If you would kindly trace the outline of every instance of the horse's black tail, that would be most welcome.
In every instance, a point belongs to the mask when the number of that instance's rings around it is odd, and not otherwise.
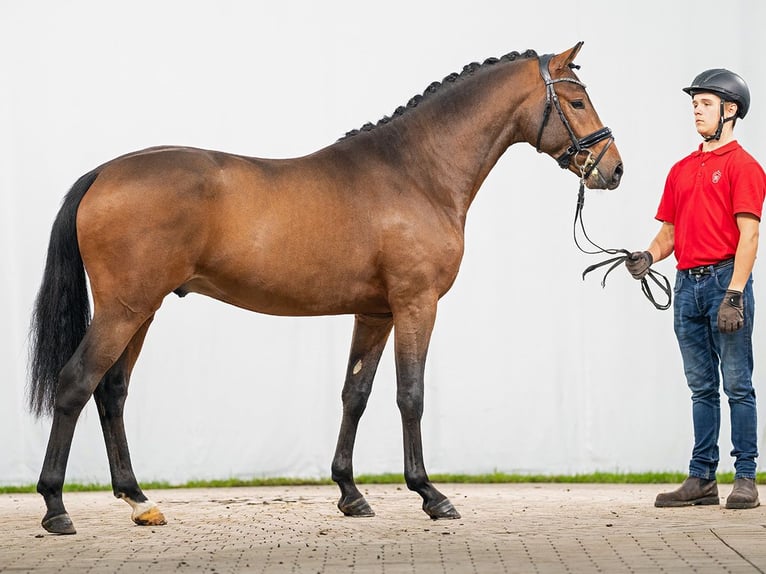
[[[30,328],[29,373],[29,383],[27,393],[30,411],[37,416],[52,414],[57,391],[59,372],[72,355],[81,341],[90,322],[91,316],[85,273],[77,239],[76,222],[77,210],[84,195],[98,176],[99,168],[80,177],[65,197],[52,228],[43,279],[35,302]]]

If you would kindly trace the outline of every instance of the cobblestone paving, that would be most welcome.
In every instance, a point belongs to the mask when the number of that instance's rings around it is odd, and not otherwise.
[[[49,536],[39,524],[45,509],[40,495],[0,495],[0,573],[122,573],[164,572],[185,573],[406,573],[637,573],[642,572],[751,573],[766,572],[766,508],[738,511],[712,506],[671,509],[653,508],[653,496],[676,485],[595,485],[525,484],[482,485],[438,484],[463,515],[459,520],[431,521],[420,508],[420,498],[402,486],[365,486],[362,490],[378,515],[371,518],[346,518],[334,507],[339,493],[334,486],[161,490],[147,493],[165,514],[169,524],[159,527],[136,527],[130,520],[130,507],[107,492],[65,494],[65,503],[79,533],[73,536]],[[720,487],[723,497],[730,487]]]

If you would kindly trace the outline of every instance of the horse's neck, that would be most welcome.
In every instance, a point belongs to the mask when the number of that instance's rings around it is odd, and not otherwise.
[[[529,137],[519,133],[523,113],[519,106],[529,95],[532,88],[522,85],[520,63],[506,63],[493,66],[444,89],[443,93],[436,94],[429,100],[425,100],[407,115],[384,127],[395,131],[395,136],[381,132],[381,137],[395,138],[401,160],[409,164],[407,171],[412,177],[422,178],[419,187],[427,189],[444,205],[454,210],[457,216],[464,218],[479,188],[498,159],[512,143]]]

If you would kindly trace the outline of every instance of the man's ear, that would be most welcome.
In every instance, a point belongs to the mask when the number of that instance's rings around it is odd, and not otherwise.
[[[738,104],[735,102],[725,102],[725,118],[736,117],[738,110]]]

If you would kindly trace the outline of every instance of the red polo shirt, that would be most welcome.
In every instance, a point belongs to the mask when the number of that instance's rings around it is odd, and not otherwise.
[[[734,256],[739,240],[739,232],[734,215],[741,213],[751,213],[760,219],[766,191],[766,175],[758,162],[735,141],[710,152],[702,152],[702,145],[694,152],[674,165],[667,176],[664,190],[656,215],[657,220],[674,224],[674,249],[678,269],[686,269],[702,265],[714,264]]]

